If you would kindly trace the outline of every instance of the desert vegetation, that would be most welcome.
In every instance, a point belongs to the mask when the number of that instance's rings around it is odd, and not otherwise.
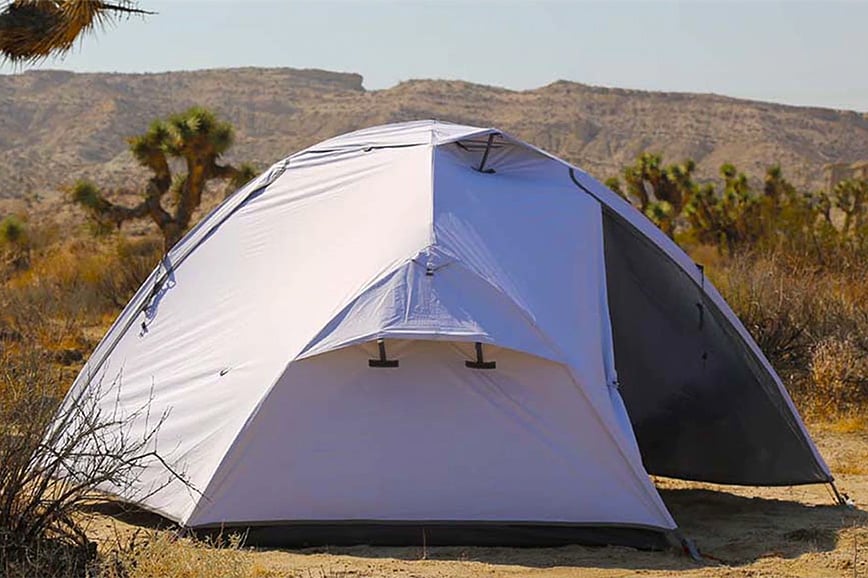
[[[769,167],[761,179],[751,178],[727,162],[720,167],[720,180],[702,182],[694,179],[694,161],[666,165],[659,154],[643,153],[634,164],[624,168],[620,176],[608,179],[607,185],[638,208],[700,263],[781,374],[804,415],[822,420],[863,414],[868,396],[868,180],[843,180],[827,191],[803,191],[790,184],[780,166]]]
[[[157,531],[92,542],[89,532],[92,504],[100,498],[94,491],[102,482],[123,483],[135,474],[135,461],[148,453],[150,439],[122,440],[99,448],[100,460],[87,471],[68,471],[71,456],[94,450],[88,441],[116,417],[95,415],[85,399],[66,410],[59,405],[75,375],[108,326],[168,248],[192,225],[195,211],[209,195],[213,202],[253,174],[249,167],[221,163],[221,156],[232,144],[232,128],[207,110],[196,108],[154,123],[144,135],[130,139],[130,150],[152,176],[135,192],[140,201],[132,207],[112,201],[123,191],[103,190],[88,181],[71,184],[69,197],[88,217],[89,225],[77,231],[49,220],[33,221],[25,213],[0,217],[0,571],[9,576],[154,576],[267,576],[234,537],[209,545]],[[761,178],[752,178],[725,163],[717,180],[698,180],[693,161],[667,165],[659,154],[645,153],[608,183],[699,261],[778,369],[803,414],[812,420],[863,424],[868,396],[868,181],[847,180],[826,191],[802,191],[789,182],[780,166],[771,166]],[[50,420],[59,415],[70,423],[59,452],[52,450]],[[121,231],[120,224],[149,217],[156,230]]]
[[[219,120],[214,113],[201,107],[194,107],[182,113],[173,115],[167,119],[154,121],[146,133],[129,139],[130,150],[138,163],[153,174],[140,193],[141,200],[136,206],[128,207],[113,203],[97,186],[88,181],[78,181],[71,189],[72,200],[87,210],[97,233],[113,226],[120,228],[124,222],[149,217],[162,233],[166,252],[180,239],[190,226],[194,213],[201,203],[203,194],[210,182],[218,180],[228,181],[230,193],[255,175],[252,165],[244,164],[237,168],[231,164],[219,162],[220,157],[233,145],[234,129],[229,123]],[[170,211],[164,205],[164,197],[171,196]],[[182,172],[173,173],[173,165],[183,167]],[[118,196],[119,191],[114,191],[113,197]]]

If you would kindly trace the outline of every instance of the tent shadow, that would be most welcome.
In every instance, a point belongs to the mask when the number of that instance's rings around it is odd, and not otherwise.
[[[757,497],[746,497],[723,491],[704,489],[661,489],[661,495],[686,536],[694,540],[706,559],[699,564],[677,551],[652,552],[617,546],[595,547],[575,545],[551,548],[530,548],[451,546],[424,547],[420,545],[403,547],[359,546],[334,546],[286,550],[295,554],[328,554],[360,558],[379,559],[480,562],[485,564],[519,566],[534,568],[568,567],[587,568],[618,568],[630,570],[688,570],[703,565],[742,566],[767,557],[794,558],[806,553],[832,551],[836,546],[838,532],[843,529],[868,524],[868,511],[849,510],[833,505],[808,505],[797,502]],[[112,502],[96,502],[87,506],[89,512],[109,516],[132,526],[153,529],[170,529],[178,526],[160,516],[129,505]]]
[[[667,489],[660,492],[670,511],[680,526],[682,533],[695,541],[702,553],[733,566],[751,563],[765,557],[794,558],[806,553],[834,551],[840,530],[868,523],[868,511],[850,509],[834,504],[812,505],[794,501],[761,497],[747,497],[720,490],[702,489]]]
[[[91,501],[82,505],[82,511],[87,514],[93,514],[111,517],[117,521],[137,528],[155,530],[176,529],[178,525],[160,515],[141,508],[135,505],[109,499]]]
[[[697,563],[684,554],[676,551],[652,552],[617,546],[593,547],[576,545],[552,548],[456,547],[386,547],[362,546],[311,548],[292,551],[298,553],[320,554],[324,553],[364,558],[391,558],[401,560],[472,561],[496,565],[510,565],[537,568],[568,567],[595,568],[620,568],[630,570],[689,570],[704,565],[743,566],[765,557],[794,558],[807,553],[835,550],[839,530],[868,523],[868,511],[850,510],[834,505],[808,505],[797,502],[757,497],[745,497],[723,491],[703,489],[660,489],[661,494],[684,535],[693,540],[705,557],[704,562]]]

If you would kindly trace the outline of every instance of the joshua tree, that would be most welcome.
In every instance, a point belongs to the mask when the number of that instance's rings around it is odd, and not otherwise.
[[[200,206],[203,192],[210,181],[217,180],[228,181],[231,188],[236,188],[251,178],[255,173],[249,165],[234,166],[217,162],[233,143],[234,131],[230,124],[219,120],[212,112],[200,107],[194,107],[184,112],[153,123],[145,134],[129,139],[130,149],[137,161],[153,173],[141,194],[143,198],[137,206],[129,207],[114,204],[92,183],[80,180],[72,189],[73,201],[86,209],[97,224],[120,227],[125,221],[149,217],[159,227],[164,239],[164,247],[167,252],[189,228],[194,211]],[[186,174],[172,175],[172,161],[178,159],[186,170]],[[163,207],[163,199],[171,192],[169,209]]]
[[[0,3],[0,57],[15,62],[33,62],[55,55],[64,54],[72,48],[78,38],[98,27],[103,27],[131,14],[150,14],[137,8],[135,0],[116,0],[112,2],[97,0],[8,0]]]
[[[834,205],[844,213],[844,219],[842,230],[844,237],[854,232],[858,235],[862,230],[865,218],[868,213],[868,180],[849,179],[838,183],[832,191]]]
[[[823,230],[827,232],[833,230],[831,215],[831,200],[826,192],[801,192],[785,178],[779,164],[767,168],[764,180],[763,193],[759,200],[760,208],[757,216],[760,221],[758,225],[766,239],[775,238],[776,242],[794,244],[800,246],[816,246],[817,235]]]
[[[756,239],[761,223],[758,198],[752,192],[745,174],[740,172],[730,163],[725,163],[720,168],[720,174],[723,179],[723,187],[719,195],[713,184],[706,184],[699,188],[689,204],[685,209],[685,214],[693,236],[700,242],[714,244],[721,248],[726,248],[731,255],[737,247]],[[779,174],[781,187],[786,183]]]
[[[695,163],[690,159],[679,165],[663,166],[661,155],[647,152],[639,156],[634,165],[623,168],[623,173],[626,189],[622,190],[618,178],[606,180],[607,186],[636,205],[640,210],[650,218],[670,237],[674,236],[676,221],[684,208],[690,201],[695,191],[696,187],[692,179]]]
[[[0,220],[0,276],[6,268],[17,270],[28,267],[30,255],[30,247],[26,224],[21,218],[15,215],[10,215]]]

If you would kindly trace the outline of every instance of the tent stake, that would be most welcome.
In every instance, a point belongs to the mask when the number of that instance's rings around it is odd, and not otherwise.
[[[833,480],[828,483],[832,490],[835,499],[838,505],[849,507],[854,507],[848,496],[845,494],[840,493],[835,484]]]
[[[699,550],[694,541],[683,535],[680,530],[676,528],[665,533],[666,538],[670,545],[674,550],[679,550],[684,554],[689,555],[694,562],[704,562],[703,558]]]

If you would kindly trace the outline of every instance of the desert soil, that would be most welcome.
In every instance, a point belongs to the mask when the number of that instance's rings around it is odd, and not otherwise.
[[[364,546],[299,550],[253,550],[256,568],[265,575],[334,578],[386,576],[397,578],[438,577],[506,577],[529,576],[551,578],[578,577],[606,578],[632,576],[655,577],[868,577],[868,431],[842,432],[826,427],[813,427],[814,438],[835,475],[838,487],[856,503],[856,509],[835,506],[825,485],[778,488],[748,488],[684,482],[666,479],[656,480],[662,496],[685,535],[693,539],[706,558],[701,564],[678,552],[645,552],[623,547],[497,548],[454,547],[406,548]],[[131,529],[148,522],[148,516],[104,515],[92,521],[94,533],[106,535],[109,528]]]

